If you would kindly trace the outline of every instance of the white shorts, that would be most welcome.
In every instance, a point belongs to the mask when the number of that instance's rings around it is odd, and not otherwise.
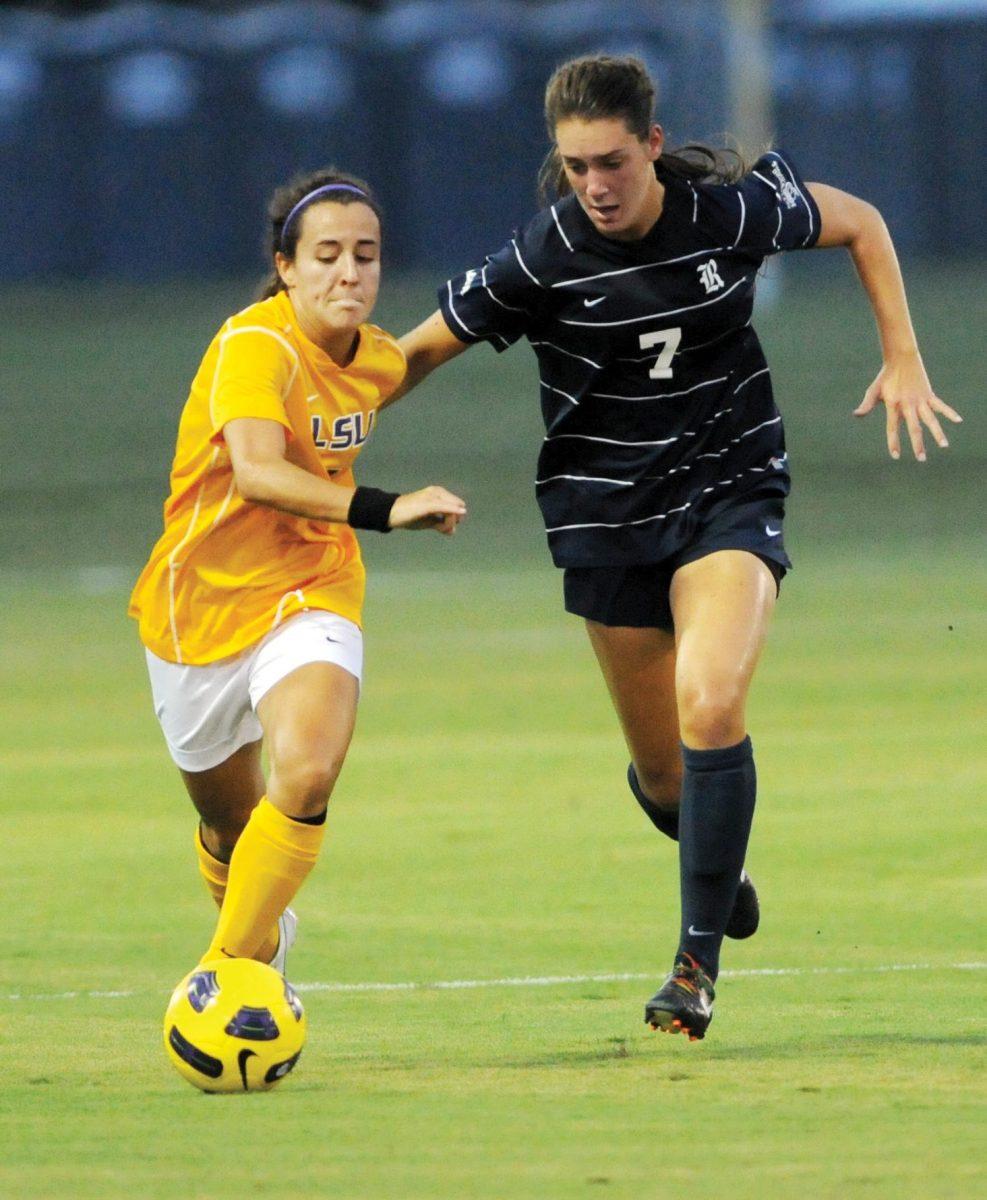
[[[262,728],[255,711],[261,699],[275,685],[299,667],[319,661],[337,664],[360,681],[362,677],[363,649],[362,632],[355,623],[329,611],[313,610],[296,614],[241,654],[206,665],[182,665],[163,660],[146,650],[154,707],[172,757],[179,768],[191,772],[205,771],[220,764],[241,747],[262,737]]]

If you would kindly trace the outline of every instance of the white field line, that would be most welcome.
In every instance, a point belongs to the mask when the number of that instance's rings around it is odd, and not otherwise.
[[[660,971],[644,973],[626,972],[547,976],[523,976],[476,980],[459,980],[380,982],[314,982],[293,984],[299,992],[352,993],[463,990],[497,987],[544,987],[577,984],[655,980],[661,975]],[[978,971],[987,969],[987,962],[974,961],[948,964],[914,963],[870,966],[761,968],[725,970],[720,973],[720,979],[735,978],[799,977],[946,970]],[[99,991],[101,990],[52,993],[11,993],[0,995],[0,1002],[93,999],[119,999],[151,994],[147,991],[127,990]]]

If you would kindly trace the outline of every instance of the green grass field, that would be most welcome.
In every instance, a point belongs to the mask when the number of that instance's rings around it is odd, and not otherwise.
[[[154,535],[180,392],[215,321],[243,300],[242,290],[215,287],[184,308],[162,293],[15,293],[0,299],[0,319],[13,335],[0,383],[13,434],[1,449],[0,837],[5,859],[0,955],[0,1197],[225,1200],[247,1195],[355,1200],[524,1200],[707,1194],[740,1200],[973,1197],[987,1191],[985,1124],[984,689],[987,577],[979,496],[984,463],[973,273],[920,273],[913,292],[937,387],[969,420],[925,467],[883,461],[880,425],[854,427],[846,415],[871,377],[874,339],[840,281],[812,295],[796,276],[782,306],[762,321],[787,421],[797,484],[787,539],[796,558],[750,706],[761,791],[749,861],[765,907],[758,937],[726,948],[715,1022],[703,1044],[651,1034],[641,1008],[667,968],[678,921],[674,847],[655,835],[625,790],[623,744],[579,622],[561,612],[560,583],[543,550],[530,482],[538,434],[527,356],[473,352],[380,426],[362,478],[404,487],[433,478],[464,490],[474,511],[453,542],[416,534],[366,541],[371,572],[366,685],[358,732],[333,802],[325,856],[300,897],[301,939],[290,966],[309,1012],[310,1038],[297,1072],[269,1096],[201,1097],[171,1072],[159,1040],[167,993],[207,943],[214,911],[194,869],[192,813],[154,723],[137,637],[123,615],[127,584]],[[395,288],[381,319],[399,329],[428,309],[427,288]],[[60,332],[42,362],[32,348],[31,329],[42,318]]]

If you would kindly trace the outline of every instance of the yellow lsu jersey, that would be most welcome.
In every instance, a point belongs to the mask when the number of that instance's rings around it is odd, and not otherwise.
[[[156,655],[174,663],[200,665],[231,656],[255,644],[283,620],[305,609],[326,609],[360,624],[366,576],[354,531],[345,524],[309,520],[243,500],[238,493],[222,429],[230,419],[249,417],[273,420],[285,427],[287,459],[312,474],[354,487],[352,465],[375,425],[377,408],[405,377],[406,359],[394,338],[371,324],[360,325],[357,350],[351,363],[342,368],[300,331],[288,294],[281,292],[230,317],[210,344],[193,382],[181,419],[164,514],[164,530],[133,590],[128,613],[139,621],[141,641]]]

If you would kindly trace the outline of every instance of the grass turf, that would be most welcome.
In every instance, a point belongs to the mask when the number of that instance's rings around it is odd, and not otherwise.
[[[368,608],[368,679],[359,730],[336,795],[325,857],[301,896],[302,938],[291,968],[300,984],[445,981],[632,973],[644,979],[377,991],[305,990],[310,1037],[298,1071],[269,1097],[202,1098],[170,1072],[158,1038],[167,992],[206,942],[213,914],[191,856],[192,815],[158,739],[135,639],[121,618],[122,595],[8,587],[2,597],[13,653],[3,661],[0,763],[6,781],[2,831],[8,878],[2,944],[3,1155],[0,1194],[227,1198],[246,1194],[362,1198],[655,1196],[690,1185],[736,1197],[971,1196],[983,1182],[983,972],[949,967],[978,957],[984,766],[974,756],[984,574],[937,558],[905,576],[893,558],[858,566],[823,557],[790,579],[751,707],[762,794],[749,863],[764,896],[765,925],[753,941],[727,947],[716,1019],[704,1044],[649,1033],[640,1010],[667,966],[677,926],[674,854],[625,795],[621,741],[578,622],[560,613],[551,571],[459,575],[378,571]],[[861,619],[847,620],[847,588]],[[743,974],[777,967],[797,975]]]
[[[741,1200],[969,1197],[985,1189],[983,971],[949,966],[983,959],[983,684],[986,574],[982,552],[983,416],[978,413],[984,299],[977,266],[909,271],[917,323],[936,387],[968,420],[924,467],[885,461],[880,418],[856,427],[847,418],[877,366],[864,302],[834,276],[804,281],[797,263],[779,305],[760,320],[789,434],[795,486],[785,538],[795,560],[750,707],[761,794],[750,858],[766,912],[757,938],[727,948],[715,1022],[702,1045],[649,1033],[641,1008],[667,968],[677,923],[674,855],[625,793],[620,735],[579,623],[561,612],[559,579],[547,564],[531,486],[539,435],[531,355],[474,350],[386,417],[360,464],[363,481],[404,488],[434,479],[464,491],[471,519],[451,544],[430,536],[365,537],[371,573],[366,691],[357,735],[336,793],[325,857],[301,896],[302,938],[290,971],[302,984],[418,983],[404,990],[305,990],[311,1033],[298,1072],[268,1097],[202,1098],[171,1073],[158,1039],[167,993],[206,944],[213,912],[193,866],[191,812],[153,721],[137,638],[122,614],[126,588],[155,535],[183,390],[214,327],[247,296],[241,285],[178,289],[13,290],[0,296],[0,391],[13,435],[1,444],[0,837],[5,859],[0,991],[0,1196],[198,1198],[327,1196],[435,1200],[662,1196],[685,1187]],[[380,322],[400,331],[431,309],[431,288],[420,281],[386,282]],[[624,974],[640,978],[453,989],[426,986],[441,981]]]

